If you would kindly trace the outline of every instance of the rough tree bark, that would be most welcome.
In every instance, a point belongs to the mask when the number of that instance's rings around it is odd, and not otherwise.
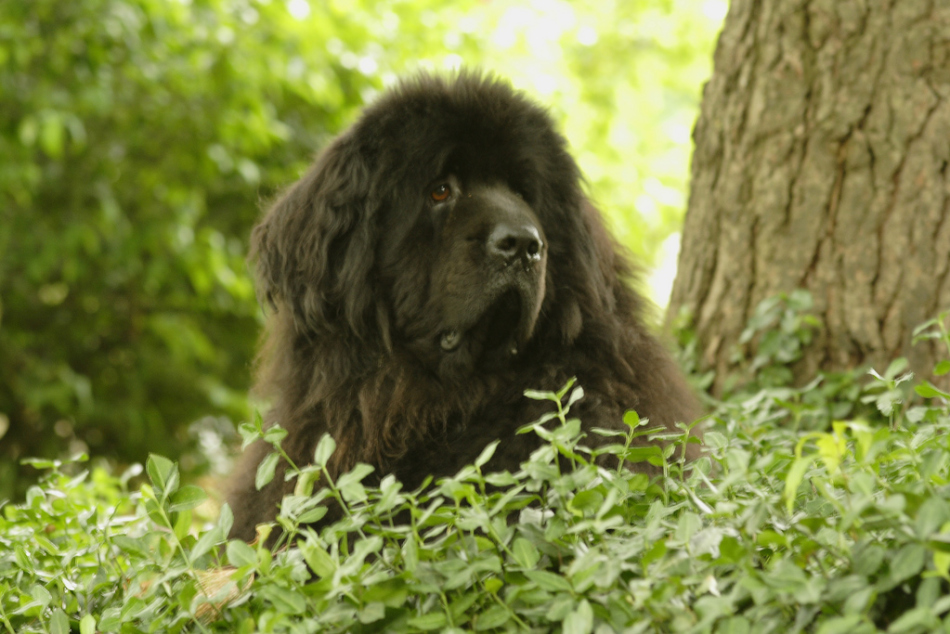
[[[755,306],[765,297],[803,287],[811,292],[825,328],[795,371],[801,379],[820,369],[845,369],[868,363],[882,371],[895,356],[907,356],[913,369],[928,376],[939,351],[933,341],[910,346],[912,328],[950,306],[950,3],[945,0],[733,0],[715,54],[713,75],[705,89],[701,113],[695,128],[690,198],[669,315],[685,307],[692,313],[700,345],[701,364],[716,371],[718,388],[730,369],[729,354]]]

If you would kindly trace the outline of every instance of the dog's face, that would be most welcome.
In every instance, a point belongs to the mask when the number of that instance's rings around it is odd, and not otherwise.
[[[534,333],[545,294],[548,246],[542,224],[529,203],[500,179],[484,180],[475,178],[466,171],[461,162],[456,162],[448,173],[440,175],[415,194],[414,214],[393,205],[392,231],[380,237],[378,271],[394,311],[395,337],[429,366],[439,369],[440,374],[463,374],[479,365],[485,368],[503,366],[518,354]]]
[[[279,200],[253,233],[262,293],[274,304],[291,308],[300,333],[315,337],[337,337],[391,353],[405,352],[442,377],[457,377],[497,369],[513,363],[541,331],[565,341],[579,332],[583,301],[605,301],[606,290],[596,287],[603,266],[590,235],[592,214],[579,190],[579,172],[544,112],[502,83],[464,75],[452,82],[425,77],[392,92],[366,111],[360,121],[326,150],[309,173]],[[574,287],[593,289],[599,296],[584,298]]]

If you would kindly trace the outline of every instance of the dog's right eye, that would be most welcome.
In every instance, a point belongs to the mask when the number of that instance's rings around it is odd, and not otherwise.
[[[451,194],[451,186],[447,183],[441,183],[432,189],[430,193],[431,199],[436,202],[442,202],[449,198]]]

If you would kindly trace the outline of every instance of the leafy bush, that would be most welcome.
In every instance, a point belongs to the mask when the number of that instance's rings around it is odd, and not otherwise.
[[[553,414],[521,431],[541,434],[547,442],[515,473],[482,473],[494,445],[454,477],[408,492],[390,476],[373,488],[362,483],[372,468],[362,465],[332,482],[323,468],[334,447],[328,436],[319,443],[313,467],[292,470],[298,479],[297,494],[285,498],[278,522],[282,535],[273,549],[225,539],[232,517],[225,506],[216,522],[194,532],[193,512],[206,496],[195,486],[181,486],[175,464],[152,456],[146,468],[151,483],[134,492],[100,469],[67,475],[76,465],[33,462],[49,471],[21,505],[6,505],[0,524],[0,626],[11,632],[263,631],[268,632],[364,631],[761,632],[950,632],[950,395],[926,383],[916,386],[918,403],[911,405],[908,391],[881,400],[880,395],[910,383],[885,373],[858,391],[879,412],[873,418],[836,420],[824,431],[799,430],[801,389],[773,387],[719,404],[708,425],[708,455],[690,467],[671,458],[676,437],[666,451],[631,450],[630,437],[649,432],[649,424],[628,413],[629,433],[597,452],[587,450],[569,405],[583,395],[579,387],[528,396],[552,400]],[[601,453],[665,466],[657,479],[608,466]],[[918,333],[950,343],[944,320],[934,320]],[[317,530],[307,525],[322,518],[331,503],[342,508],[341,519]],[[243,430],[249,439],[266,433],[252,424]],[[258,475],[262,483],[273,475],[266,461]],[[266,439],[279,443],[280,431],[268,430]],[[276,527],[263,526],[261,544]]]

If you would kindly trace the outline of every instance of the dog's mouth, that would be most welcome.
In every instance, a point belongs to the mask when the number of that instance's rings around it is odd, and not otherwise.
[[[520,346],[530,337],[534,324],[534,317],[529,310],[525,310],[525,300],[516,289],[509,289],[492,302],[487,309],[472,326],[466,329],[452,329],[444,331],[440,337],[440,346],[444,352],[450,353],[467,344],[474,357],[488,357],[500,359],[517,356]]]

